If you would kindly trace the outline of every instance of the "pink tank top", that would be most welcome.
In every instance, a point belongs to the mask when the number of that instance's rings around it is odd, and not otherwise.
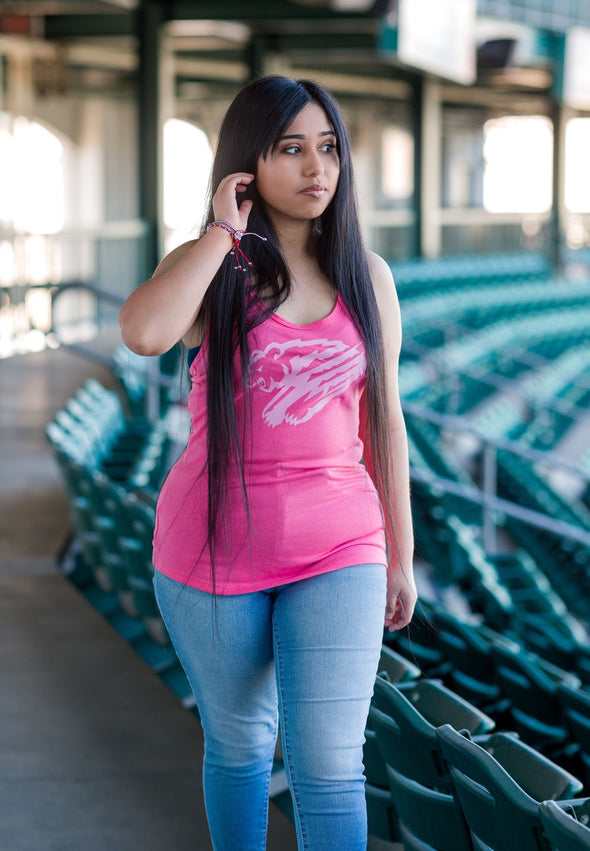
[[[154,536],[154,567],[169,577],[200,590],[222,594],[238,594],[267,589],[355,564],[386,563],[383,515],[375,488],[362,462],[363,444],[359,437],[359,401],[365,380],[365,352],[359,333],[339,297],[333,311],[322,320],[300,327],[274,314],[250,332],[251,372],[251,426],[246,432],[245,463],[250,522],[248,527],[237,474],[229,481],[226,540],[220,542],[215,555],[215,587],[212,583],[207,537],[206,417],[206,374],[207,338],[191,366],[192,387],[189,397],[191,432],[185,451],[169,473],[159,495]],[[241,428],[245,414],[237,357],[233,367],[238,419]]]

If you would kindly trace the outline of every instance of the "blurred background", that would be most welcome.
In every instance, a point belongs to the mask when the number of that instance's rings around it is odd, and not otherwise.
[[[160,358],[135,357],[120,341],[116,314],[124,298],[149,276],[165,252],[199,233],[219,123],[235,93],[249,80],[266,72],[317,79],[336,95],[351,130],[362,224],[368,246],[389,262],[398,286],[404,329],[400,384],[409,440],[421,607],[409,635],[385,637],[383,662],[391,681],[433,681],[486,716],[495,730],[509,730],[573,778],[567,792],[590,796],[590,0],[0,0],[0,621],[4,643],[0,705],[7,720],[0,841],[7,850],[208,848],[202,807],[195,816],[179,771],[200,791],[194,700],[157,611],[151,588],[151,541],[156,494],[186,438],[188,377],[180,348]],[[469,849],[475,841],[461,810],[463,832],[423,836],[373,737],[368,739],[366,759],[373,847]],[[269,848],[295,847],[280,752],[270,794],[276,804]],[[146,761],[136,726],[147,710],[174,741],[147,731],[151,755]],[[88,821],[71,821],[71,777],[83,777],[75,792]],[[457,719],[433,710],[425,708],[434,728]],[[161,801],[163,763],[170,800]],[[118,723],[107,731],[100,726],[111,713]]]

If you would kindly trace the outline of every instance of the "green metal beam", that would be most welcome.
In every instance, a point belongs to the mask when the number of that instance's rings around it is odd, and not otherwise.
[[[340,51],[345,53],[351,58],[358,52],[374,52],[375,46],[375,38],[369,34],[337,33],[275,34],[258,34],[267,48],[271,48],[274,52],[287,53],[294,51],[314,51],[321,55],[333,51]],[[247,48],[246,44],[244,47],[232,49],[225,48],[218,50],[178,50],[174,53],[180,58],[188,58],[211,59],[235,61],[237,59],[243,59]]]
[[[135,34],[137,27],[137,12],[123,13],[76,15],[56,15],[46,16],[44,20],[45,38],[50,39],[56,39],[91,37],[131,36]]]
[[[274,22],[291,20],[333,23],[340,21],[375,21],[374,16],[358,12],[334,11],[328,7],[303,5],[287,0],[226,0],[222,4],[216,0],[171,0],[165,2],[159,1],[163,20],[195,20],[240,21],[248,23]],[[137,12],[122,12],[120,13],[90,14],[77,15],[73,14],[45,16],[45,34],[48,39],[133,35],[136,31]]]
[[[287,0],[225,0],[221,3],[217,0],[171,0],[165,4],[167,19],[172,20],[237,20],[247,22],[251,21],[306,20],[316,21],[321,20],[331,21],[340,20],[363,20],[372,19],[369,15],[357,12],[342,12],[333,10],[326,6],[303,5]]]

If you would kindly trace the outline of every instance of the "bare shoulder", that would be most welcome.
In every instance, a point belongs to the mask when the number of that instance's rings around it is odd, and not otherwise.
[[[194,239],[186,242],[178,246],[165,256],[158,265],[154,273],[154,276],[165,272],[173,266],[179,259],[183,257],[198,240]]]
[[[393,277],[388,263],[379,255],[371,251],[367,251],[367,260],[370,272],[372,277],[388,280],[392,286],[393,284]]]
[[[386,316],[390,318],[399,312],[398,298],[392,273],[388,263],[380,256],[373,252],[367,252],[367,258],[369,270],[379,309],[382,317]]]

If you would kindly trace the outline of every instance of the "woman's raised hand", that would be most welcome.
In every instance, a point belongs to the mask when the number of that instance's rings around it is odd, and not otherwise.
[[[238,195],[246,191],[248,185],[254,181],[254,175],[240,172],[228,175],[220,181],[212,200],[215,219],[225,221],[238,230],[246,230],[249,215],[253,205],[253,201],[249,199],[244,200],[238,205]]]

